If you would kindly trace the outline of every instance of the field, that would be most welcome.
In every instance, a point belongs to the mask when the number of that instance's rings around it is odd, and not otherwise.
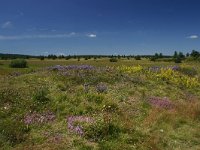
[[[81,60],[74,59],[66,60],[62,59],[50,60],[28,59],[28,68],[9,68],[10,60],[0,60],[0,149],[32,150],[39,150],[43,149],[48,150],[66,149],[73,150],[123,150],[196,150],[200,150],[200,65],[196,62],[184,62],[177,64],[170,62],[153,62],[146,59],[139,60],[131,59],[121,59],[117,62],[111,62],[106,58],[99,59]]]

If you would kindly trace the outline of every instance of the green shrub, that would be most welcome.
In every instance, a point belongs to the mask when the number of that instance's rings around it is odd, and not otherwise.
[[[39,60],[44,60],[46,58],[43,56],[38,57],[41,59]]]
[[[109,62],[110,61],[111,62],[115,62],[119,61],[115,58],[110,58]]]
[[[29,127],[28,129],[27,127],[24,123],[19,121],[13,120],[10,118],[8,119],[6,119],[0,120],[0,135],[2,135],[5,139],[6,140],[8,141],[13,145],[23,142],[26,139],[28,131],[29,131]]]
[[[101,104],[104,99],[104,96],[99,94],[98,95],[96,94],[86,94],[86,99],[90,102],[95,102],[97,104]]]
[[[194,76],[198,74],[196,70],[193,68],[187,67],[183,67],[185,68],[180,68],[178,71],[186,75],[194,77]]]
[[[156,61],[156,58],[155,57],[151,57],[150,60],[151,61]]]
[[[141,58],[138,54],[136,57],[135,55],[135,60],[141,60]]]
[[[181,63],[182,61],[183,60],[179,57],[177,58],[175,58],[174,61],[176,63]]]
[[[12,60],[9,66],[12,68],[26,68],[27,66],[27,61],[23,59],[15,59],[17,60]]]
[[[86,138],[91,140],[94,141],[100,141],[106,139],[110,139],[117,138],[119,134],[121,131],[119,127],[115,124],[111,122],[106,122],[102,120],[100,120],[98,121],[93,124],[92,124],[85,128],[85,136]]]
[[[49,98],[47,97],[48,93],[48,90],[46,89],[40,89],[42,90],[38,90],[33,97],[33,99],[36,105],[39,104],[39,105],[42,104],[47,104],[45,103],[49,102]]]

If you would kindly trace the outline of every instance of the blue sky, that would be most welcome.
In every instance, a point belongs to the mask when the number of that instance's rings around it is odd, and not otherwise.
[[[200,50],[200,0],[0,0],[0,53],[14,53],[39,55],[56,54],[142,54],[153,54],[156,52],[161,52],[164,54],[172,54],[175,50],[180,51],[187,52],[193,49]]]

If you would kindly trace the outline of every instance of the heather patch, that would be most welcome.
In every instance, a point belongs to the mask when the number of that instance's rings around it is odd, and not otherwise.
[[[80,123],[93,123],[94,121],[94,119],[90,117],[82,116],[69,116],[71,117],[67,117],[67,124],[69,131],[71,131],[79,135],[83,136],[84,134],[84,130],[83,126],[80,125]]]
[[[167,98],[166,97],[162,98],[156,97],[152,97],[148,99],[149,104],[150,104],[155,107],[161,108],[170,109],[174,108],[174,106],[171,101]]]
[[[48,123],[54,121],[56,117],[54,113],[49,111],[48,112],[40,113],[32,112],[34,113],[29,113],[26,115],[25,115],[24,119],[24,123],[27,125],[37,124],[41,124]]]

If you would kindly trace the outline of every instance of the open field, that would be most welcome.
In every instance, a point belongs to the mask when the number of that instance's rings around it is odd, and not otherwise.
[[[10,60],[0,60],[0,149],[15,149],[19,150],[24,149],[50,149],[89,150],[93,149],[108,150],[119,150],[124,149],[129,150],[196,150],[200,149],[200,67],[199,63],[191,62],[184,62],[180,64],[176,64],[172,62],[152,62],[146,59],[141,60],[129,59],[121,59],[117,62],[109,62],[109,59],[100,59],[80,60],[74,59],[66,60],[62,59],[50,60],[46,59],[42,61],[37,59],[28,59],[28,68],[9,68]]]

